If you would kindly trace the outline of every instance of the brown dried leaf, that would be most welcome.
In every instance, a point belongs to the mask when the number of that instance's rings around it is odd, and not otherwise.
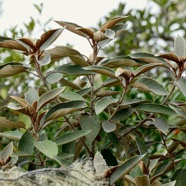
[[[78,25],[74,23],[61,21],[54,21],[57,23],[63,27],[64,27],[68,30],[78,35],[86,38],[86,35],[77,29],[82,28],[84,27]]]
[[[21,121],[10,121],[8,120],[4,117],[0,117],[0,128],[7,128],[11,129],[20,128],[25,128],[25,124]]]
[[[100,31],[103,32],[106,30],[104,29],[110,29],[111,28],[119,22],[128,17],[129,16],[118,16],[120,17],[116,17],[111,19],[101,26]]]

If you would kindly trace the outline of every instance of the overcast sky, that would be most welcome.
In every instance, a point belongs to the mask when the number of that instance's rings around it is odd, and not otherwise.
[[[42,2],[44,2],[43,12],[39,19],[43,22],[47,21],[49,18],[53,18],[53,20],[59,20],[73,22],[85,27],[93,27],[97,26],[98,22],[102,18],[106,15],[112,10],[117,8],[120,2],[127,2],[127,8],[144,8],[148,0],[2,0],[2,14],[0,17],[0,33],[3,33],[4,30],[16,25],[22,26],[24,22],[28,22],[31,16],[38,19],[38,13],[36,9],[34,8],[33,4],[39,4]],[[62,45],[65,45],[67,42],[73,45],[77,49],[83,53],[87,53],[90,49],[86,40],[84,40],[78,36],[72,34],[65,30],[57,41]],[[52,21],[50,24],[50,28],[57,28],[60,26]]]

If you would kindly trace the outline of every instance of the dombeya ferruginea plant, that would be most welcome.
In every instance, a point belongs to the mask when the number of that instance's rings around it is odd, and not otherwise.
[[[115,56],[108,58],[99,55],[99,51],[111,41],[122,34],[127,29],[123,21],[127,16],[111,18],[97,30],[83,27],[74,23],[59,21],[55,21],[63,28],[47,31],[37,41],[26,38],[13,39],[0,36],[0,47],[19,51],[28,57],[29,63],[25,64],[20,62],[3,63],[0,67],[0,77],[4,78],[21,73],[31,74],[40,79],[40,85],[36,84],[21,95],[9,95],[12,100],[7,107],[20,115],[16,122],[4,117],[0,117],[0,124],[4,128],[16,130],[1,132],[0,136],[14,141],[14,143],[10,142],[1,154],[1,165],[6,166],[12,160],[13,164],[24,164],[44,166],[57,162],[60,166],[64,166],[84,156],[94,158],[94,164],[96,179],[109,179],[110,185],[123,185],[129,183],[138,186],[142,185],[146,186],[161,185],[167,183],[172,186],[186,179],[179,174],[184,172],[185,140],[185,123],[186,119],[185,100],[186,93],[184,73],[185,69],[185,40],[179,36],[175,39],[175,52],[170,54],[163,54],[155,55],[148,53],[135,53],[124,56]],[[50,47],[65,28],[86,40],[92,48],[91,56],[86,56],[78,51],[66,46],[60,46]],[[156,69],[161,69],[166,78],[155,79],[148,74],[156,73]],[[49,130],[56,129],[54,136],[49,135]],[[52,70],[51,63],[55,63]]]

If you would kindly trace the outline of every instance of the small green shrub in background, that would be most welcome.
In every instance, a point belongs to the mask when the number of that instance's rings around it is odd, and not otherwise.
[[[17,62],[2,62],[0,66],[0,78],[5,80],[12,76],[16,79],[17,74],[32,75],[32,87],[18,95],[10,95],[10,101],[7,107],[11,112],[13,117],[8,118],[3,116],[0,117],[0,126],[5,129],[0,135],[3,139],[10,140],[8,144],[2,151],[0,155],[0,164],[2,169],[6,171],[15,165],[29,171],[42,169],[46,170],[50,167],[66,168],[78,160],[87,157],[92,158],[92,169],[94,170],[95,180],[109,181],[109,185],[134,185],[138,186],[173,185],[180,185],[185,183],[185,136],[186,112],[185,107],[186,103],[184,99],[186,95],[185,80],[184,76],[186,56],[186,46],[184,38],[178,36],[174,41],[175,50],[157,55],[149,53],[133,53],[123,56],[108,57],[99,55],[100,50],[126,30],[127,26],[124,22],[128,16],[119,16],[109,20],[96,30],[82,27],[76,24],[63,21],[56,21],[62,28],[46,31],[36,40],[25,37],[15,39],[7,37],[0,37],[0,47],[13,50],[25,55],[25,60]],[[66,29],[87,40],[92,48],[92,54],[86,56],[78,51],[67,46],[58,46],[50,48],[52,44],[62,33]],[[153,76],[157,69],[166,69],[169,77],[165,82]]]

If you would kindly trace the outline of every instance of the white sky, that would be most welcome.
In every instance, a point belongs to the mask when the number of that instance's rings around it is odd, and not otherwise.
[[[84,27],[96,27],[100,19],[107,15],[110,11],[118,7],[120,2],[127,2],[127,8],[143,8],[146,4],[148,0],[87,0],[3,0],[2,6],[3,12],[0,18],[0,34],[2,34],[4,30],[16,25],[23,26],[23,23],[29,21],[31,16],[38,20],[38,13],[33,4],[39,4],[44,1],[43,13],[39,18],[42,22],[48,21],[47,20],[52,17],[53,20],[74,22]],[[90,48],[88,42],[80,37],[65,30],[58,39],[55,44],[66,45],[67,42],[73,45],[75,49],[79,50],[81,53],[86,54],[90,53]],[[52,28],[59,28],[59,25],[53,22],[48,25]]]

